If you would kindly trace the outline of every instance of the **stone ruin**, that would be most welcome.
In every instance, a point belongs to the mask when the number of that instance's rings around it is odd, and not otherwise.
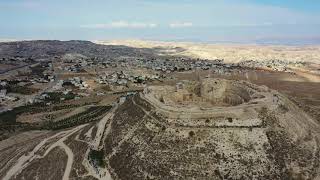
[[[243,81],[234,81],[222,79],[205,79],[200,82],[185,81],[178,83],[174,86],[148,86],[144,91],[129,98],[119,107],[111,123],[110,131],[105,140],[105,150],[112,177],[116,179],[266,179],[315,179],[319,170],[319,125],[284,96],[263,86],[259,86]]]

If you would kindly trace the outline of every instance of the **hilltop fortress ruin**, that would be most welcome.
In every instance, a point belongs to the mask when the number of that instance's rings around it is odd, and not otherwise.
[[[270,93],[268,93],[266,88],[260,87],[244,82],[239,82],[220,79],[206,79],[200,82],[192,82],[188,81],[179,83],[175,87],[171,86],[154,86],[146,88],[141,97],[157,109],[157,113],[167,120],[170,123],[179,124],[179,126],[225,127],[230,126],[244,127],[255,126],[262,126],[262,121],[258,117],[257,109],[277,101],[278,101],[279,97]]]
[[[111,175],[120,179],[193,179],[246,179],[250,178],[263,179],[312,178],[319,169],[319,142],[317,138],[319,131],[317,123],[298,108],[285,97],[275,91],[243,81],[234,81],[222,79],[208,79],[197,82],[187,81],[181,82],[174,86],[151,86],[146,88],[144,92],[128,98],[118,109],[111,123],[111,129],[105,140],[107,157]]]

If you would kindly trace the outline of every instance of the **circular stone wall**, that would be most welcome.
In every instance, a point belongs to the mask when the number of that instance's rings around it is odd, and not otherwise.
[[[255,93],[253,89],[249,87],[245,84],[241,82],[222,79],[208,79],[210,78],[202,80],[201,82],[194,82],[186,81],[177,83],[175,87],[171,86],[153,87],[149,88],[150,93],[152,93],[156,99],[165,104],[174,106],[179,105],[194,105],[202,107],[221,106],[234,106],[242,104],[250,101]]]
[[[248,91],[248,88],[241,84],[234,81],[223,80],[219,79],[205,79],[201,84],[201,97],[212,103],[214,105],[218,105],[233,106],[241,104],[247,102],[251,99],[250,94]]]

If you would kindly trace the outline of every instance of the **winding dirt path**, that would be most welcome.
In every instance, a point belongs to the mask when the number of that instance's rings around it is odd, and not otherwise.
[[[54,148],[58,147],[66,153],[67,157],[67,163],[64,170],[63,176],[62,180],[68,180],[73,167],[73,163],[79,163],[74,161],[75,155],[72,150],[65,142],[70,136],[83,130],[83,129],[90,124],[84,124],[68,130],[64,130],[59,132],[44,139],[38,144],[26,155],[21,156],[17,161],[7,172],[3,180],[10,180],[18,174],[29,165],[33,160],[46,158],[46,157]],[[89,128],[85,135],[88,139],[88,141],[84,141],[79,139],[79,133],[74,140],[80,141],[85,143],[89,145],[85,158],[86,157],[82,163],[88,171],[88,175],[94,176],[98,179],[108,180],[112,180],[112,178],[108,168],[95,167],[91,164],[87,158],[90,151],[90,149],[101,150],[104,146],[103,142],[106,136],[110,132],[111,126],[111,122],[114,115],[115,110],[117,109],[117,104],[108,114],[96,124],[97,128],[98,128],[96,134],[92,136],[91,135],[93,127]],[[40,151],[45,149],[45,152],[40,154]]]
[[[68,180],[69,178],[70,173],[72,168],[72,166],[74,159],[74,155],[72,151],[67,145],[62,142],[60,142],[59,145],[62,149],[63,148],[66,153],[68,157],[68,158],[64,174],[63,179],[64,180]]]
[[[86,126],[86,124],[77,127],[70,130],[60,132],[52,136],[47,138],[42,141],[27,155],[21,156],[18,160],[16,164],[10,168],[3,179],[4,180],[8,180],[12,178],[15,175],[19,173],[26,167],[31,163],[31,161],[35,159],[35,158],[39,159],[43,158],[53,149],[58,146],[59,147],[63,149],[66,153],[68,157],[66,168],[64,173],[63,180],[69,179],[69,175],[71,171],[73,160],[73,153],[71,149],[66,145],[65,145],[63,141],[64,141],[70,136],[81,129]],[[56,142],[51,145],[50,146],[46,151],[43,156],[36,155],[36,151],[37,153],[49,140],[58,137],[61,136],[63,137]]]
[[[93,142],[92,140],[91,148],[95,149],[96,150],[101,150],[103,147],[103,143],[102,143],[106,137],[106,135],[110,132],[111,126],[111,121],[118,106],[116,105],[115,105],[106,116],[102,119],[101,119],[97,125],[98,128],[95,136]],[[83,164],[89,172],[89,174],[93,176],[98,179],[107,180],[112,180],[112,178],[108,168],[93,167],[88,161],[86,158],[83,163]],[[89,129],[89,130],[87,133],[92,130]]]

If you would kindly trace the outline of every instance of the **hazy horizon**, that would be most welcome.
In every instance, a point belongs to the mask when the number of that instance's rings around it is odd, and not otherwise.
[[[2,24],[0,31],[0,39],[48,39],[69,40],[73,39],[80,40],[141,39],[145,40],[178,41],[214,43],[274,44],[293,45],[309,45],[320,44],[320,1],[309,1],[287,0],[280,1],[272,0],[224,0],[201,0],[197,1],[191,0],[161,0],[125,0],[121,1],[103,0],[90,1],[82,0],[57,1],[41,0],[13,0],[11,1],[0,1],[0,20]]]

